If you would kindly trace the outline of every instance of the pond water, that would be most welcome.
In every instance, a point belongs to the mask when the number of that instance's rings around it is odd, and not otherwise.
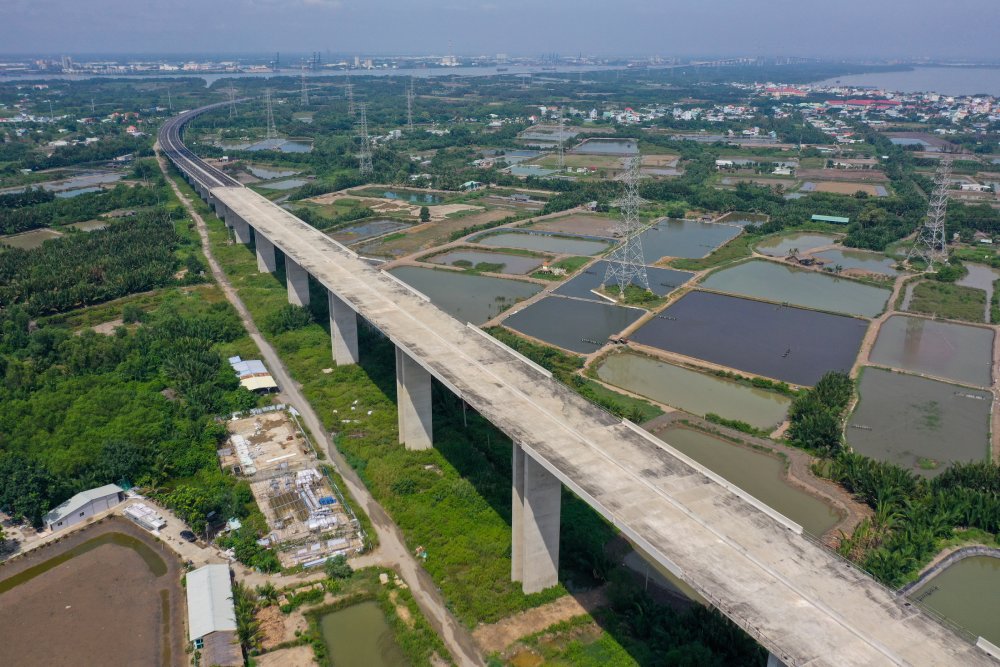
[[[296,174],[299,172],[292,170],[285,170],[273,169],[255,166],[247,166],[246,169],[251,175],[264,180],[268,180],[288,177]]]
[[[636,140],[606,139],[593,138],[585,140],[568,152],[578,154],[605,155],[637,155],[639,152]]]
[[[71,198],[85,194],[103,191],[103,188],[96,186],[88,187],[70,190],[61,190],[54,193],[57,198],[64,198],[62,199]]]
[[[882,325],[870,356],[872,363],[930,375],[985,387],[992,384],[992,363],[994,332],[984,327],[970,326],[902,315],[892,315]]]
[[[879,460],[888,461],[928,477],[937,476],[951,461],[983,461],[987,455],[989,444],[990,393],[919,377],[869,367],[864,369],[859,386],[860,400],[850,419],[846,432],[848,443],[858,452]],[[940,462],[929,466],[928,461]]]
[[[328,233],[332,238],[343,243],[354,243],[402,229],[408,228],[411,225],[398,221],[385,219],[383,220],[371,220],[360,224],[354,225]]]
[[[451,271],[404,266],[390,270],[391,274],[409,284],[429,298],[437,306],[460,321],[481,324],[491,319],[519,301],[526,299],[541,291],[542,285],[507,279],[467,274]]]
[[[850,371],[868,326],[866,321],[850,317],[770,304],[713,293],[695,291],[684,295],[638,330],[631,338],[634,342],[752,373],[797,384],[811,386],[826,372],[831,370]]]
[[[1000,558],[985,556],[971,556],[954,563],[914,592],[910,596],[939,614],[976,635],[982,637],[996,645],[1000,645]]]
[[[594,255],[607,250],[611,246],[608,242],[575,237],[519,232],[503,232],[496,234],[481,236],[471,240],[475,243],[490,246],[534,250],[562,254],[581,255],[585,256]]]
[[[388,199],[405,201],[416,204],[439,204],[445,199],[441,196],[436,194],[407,191],[382,191],[379,196]]]
[[[934,152],[938,149],[922,139],[910,137],[890,137],[889,139],[892,144],[904,146],[920,146],[921,150]]]
[[[498,272],[521,275],[530,273],[543,264],[543,258],[529,256],[469,250],[455,250],[431,257],[425,261],[437,264],[448,265],[454,265],[458,262],[468,262],[474,267],[480,263],[501,264],[503,268]]]
[[[257,186],[263,189],[276,190],[288,190],[300,187],[309,182],[307,179],[300,179],[291,178],[286,180],[273,181],[257,184]]]
[[[108,222],[101,220],[89,220],[87,221],[73,223],[66,226],[87,232],[108,228]]]
[[[584,270],[579,274],[556,289],[553,293],[559,295],[607,302],[607,299],[593,293],[593,290],[601,286],[606,275],[609,262],[605,260],[600,260]],[[658,296],[666,296],[685,283],[692,277],[692,273],[663,268],[647,267],[647,274],[650,290]]]
[[[833,267],[838,264],[845,269],[858,269],[874,273],[895,276],[902,272],[894,268],[898,261],[879,253],[857,250],[837,249],[819,252],[813,256],[824,261],[827,266]]]
[[[252,143],[222,144],[219,146],[225,150],[247,151],[252,152],[270,150],[275,150],[286,153],[303,153],[312,151],[313,147],[311,142],[299,141],[278,138],[276,139],[267,139]]]
[[[54,230],[43,228],[12,235],[0,236],[0,245],[28,250],[40,247],[47,240],[59,238],[62,234]]]
[[[746,386],[736,382],[631,353],[611,354],[597,369],[598,376],[604,381],[661,403],[701,416],[714,413],[726,418],[740,420],[762,429],[773,430],[784,420],[791,402],[790,398],[773,392]]]
[[[557,170],[544,168],[537,165],[530,164],[526,165],[518,164],[512,164],[509,168],[510,174],[519,177],[536,176],[540,177],[556,173]]]
[[[741,233],[741,229],[736,226],[685,220],[666,219],[658,222],[640,234],[643,249],[644,261],[649,265],[664,257],[697,258],[703,257]]]
[[[828,275],[823,273],[801,269],[766,260],[752,260],[711,274],[700,284],[710,289],[782,303],[854,315],[873,317],[882,312],[891,294],[890,290]]]
[[[661,439],[800,525],[810,534],[820,536],[838,523],[840,517],[830,505],[791,484],[784,476],[785,462],[778,457],[734,444],[712,435],[680,426],[672,426],[654,434]]]
[[[980,289],[986,291],[986,303],[983,322],[988,323],[990,320],[990,305],[993,295],[993,290],[994,281],[1000,278],[1000,270],[984,265],[970,263],[966,263],[965,266],[968,272],[966,276],[955,282],[959,285]]]
[[[56,193],[92,187],[107,183],[117,182],[122,178],[122,174],[117,172],[84,172],[67,178],[33,184],[28,186],[13,187],[0,189],[0,194],[6,194],[22,192],[29,188],[39,188]]]
[[[548,343],[577,353],[588,354],[594,352],[606,343],[609,336],[619,333],[645,314],[641,309],[620,306],[605,302],[588,301],[548,296],[507,317],[502,324],[515,330]]]
[[[375,601],[366,601],[322,616],[320,620],[320,629],[332,664],[336,667],[352,667],[360,665],[367,667],[403,667],[409,664],[381,610]]]
[[[796,249],[801,253],[806,253],[811,249],[833,244],[839,239],[834,235],[804,232],[775,237],[764,240],[757,244],[755,249],[762,254],[777,257],[786,257],[791,249]]]
[[[737,225],[744,227],[750,224],[762,224],[768,221],[769,217],[765,214],[741,212],[736,211],[728,213],[717,219],[715,223],[721,223]]]

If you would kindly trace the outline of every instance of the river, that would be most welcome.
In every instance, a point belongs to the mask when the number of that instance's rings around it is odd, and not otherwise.
[[[1000,68],[976,67],[918,67],[908,71],[885,72],[849,75],[841,76],[816,82],[812,85],[829,86],[839,85],[872,87],[897,92],[909,93],[922,92],[935,92],[947,95],[971,95],[983,93],[1000,97]]]

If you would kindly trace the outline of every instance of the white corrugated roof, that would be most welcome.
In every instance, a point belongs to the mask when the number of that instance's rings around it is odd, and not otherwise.
[[[114,483],[80,492],[46,514],[44,518],[45,523],[55,523],[76,512],[85,505],[94,500],[108,496],[125,492],[122,488]]]
[[[278,386],[270,374],[265,376],[257,376],[247,377],[240,380],[240,384],[248,390],[251,391],[256,391],[266,389],[276,389]]]
[[[210,564],[189,572],[186,577],[186,587],[188,611],[189,639],[193,641],[216,631],[235,631],[237,627],[230,580],[229,566],[225,564]]]

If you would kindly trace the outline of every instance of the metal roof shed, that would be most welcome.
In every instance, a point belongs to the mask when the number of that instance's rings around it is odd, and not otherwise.
[[[215,632],[235,631],[237,627],[231,587],[229,566],[225,564],[210,564],[189,572],[186,576],[186,586],[188,613],[189,639],[193,642]]]

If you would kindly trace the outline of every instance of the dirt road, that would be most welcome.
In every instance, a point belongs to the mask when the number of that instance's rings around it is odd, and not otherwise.
[[[195,221],[205,256],[215,280],[235,309],[289,403],[295,406],[319,445],[325,448],[330,458],[355,500],[369,516],[379,537],[381,560],[379,564],[396,569],[410,588],[417,603],[430,624],[442,638],[457,663],[461,665],[485,665],[469,632],[447,611],[443,597],[428,573],[421,568],[407,548],[399,529],[380,505],[376,502],[355,472],[347,463],[331,441],[328,433],[271,345],[264,339],[246,307],[234,289],[212,253],[205,221],[169,175],[165,161],[156,145],[157,157],[161,168],[174,192]]]

